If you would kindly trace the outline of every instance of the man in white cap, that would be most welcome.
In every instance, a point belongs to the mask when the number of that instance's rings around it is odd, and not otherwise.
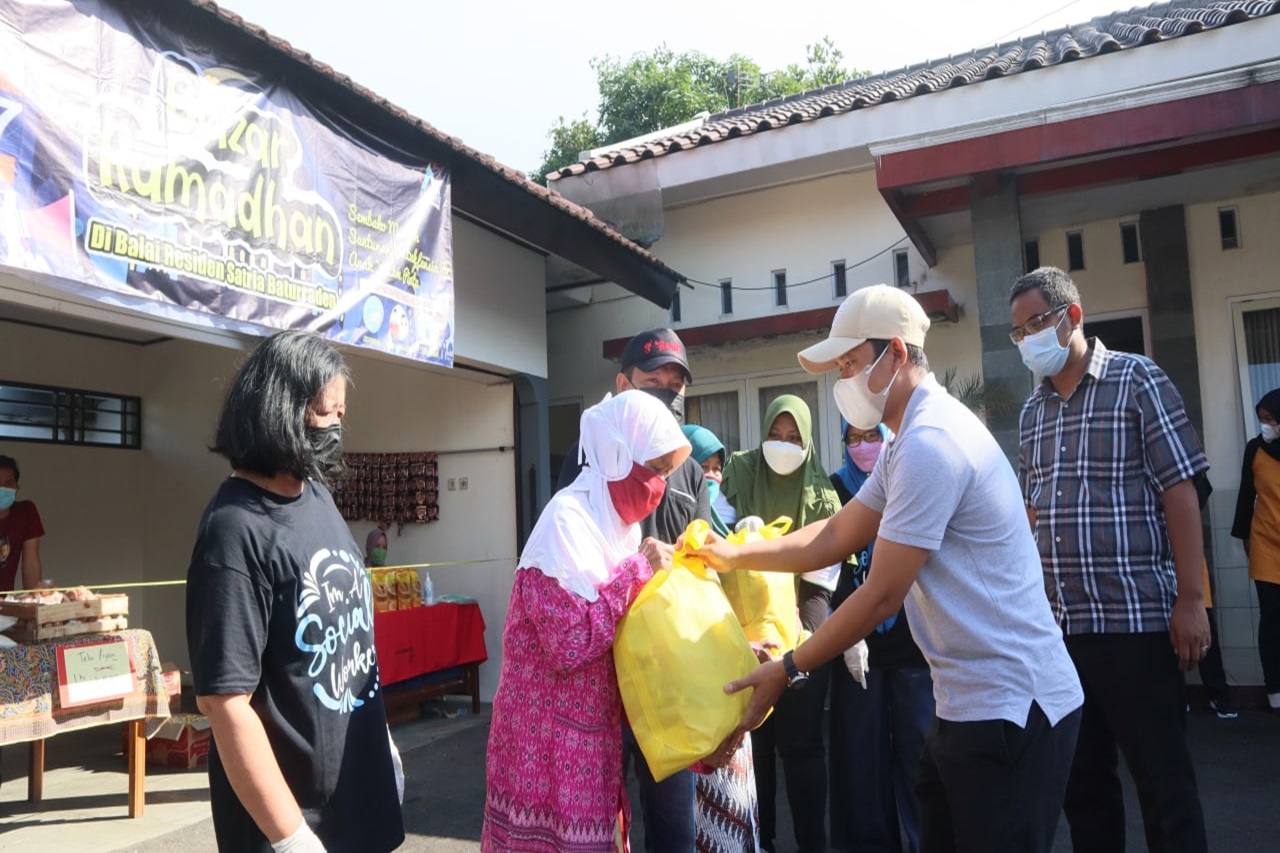
[[[879,285],[856,291],[837,310],[829,338],[799,353],[800,364],[811,374],[840,369],[834,393],[837,406],[849,424],[865,430],[883,421],[895,434],[857,495],[837,515],[779,539],[735,547],[716,539],[700,553],[716,568],[803,572],[838,561],[876,541],[869,577],[804,644],[725,688],[730,692],[755,688],[739,732],[751,729],[786,689],[803,689],[809,671],[843,652],[905,604],[913,636],[930,666],[938,714],[923,751],[917,785],[922,849],[1050,851],[1078,732],[1083,693],[1046,598],[1038,558],[1015,473],[982,421],[945,391],[930,374],[923,348],[929,321],[914,298],[898,289]]]

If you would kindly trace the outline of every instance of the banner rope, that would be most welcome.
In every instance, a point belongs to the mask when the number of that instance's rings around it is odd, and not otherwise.
[[[105,589],[118,589],[141,588],[186,585],[186,579],[167,580],[146,582],[128,582],[120,583],[48,587],[36,589],[22,589],[0,594],[0,598],[6,595],[14,595],[34,593],[45,593],[55,591],[64,591],[86,587],[94,590]],[[516,557],[505,557],[503,558],[493,558],[419,563],[380,567],[366,567],[366,571],[398,570],[447,567],[485,563],[514,561]]]

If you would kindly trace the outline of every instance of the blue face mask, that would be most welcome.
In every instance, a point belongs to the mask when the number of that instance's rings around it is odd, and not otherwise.
[[[720,483],[717,481],[710,478],[706,478],[706,483],[708,491],[709,501],[713,504],[718,500],[720,492]]]
[[[1059,342],[1057,330],[1068,314],[1064,311],[1057,323],[1032,335],[1028,335],[1017,345],[1024,363],[1038,378],[1051,377],[1062,371],[1069,357],[1070,349]]]
[[[16,499],[16,488],[0,487],[0,511],[8,510],[12,506]]]

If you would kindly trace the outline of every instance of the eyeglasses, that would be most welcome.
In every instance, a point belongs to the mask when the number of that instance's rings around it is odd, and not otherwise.
[[[873,436],[869,435],[865,437],[860,435],[855,435],[846,438],[846,445],[852,447],[858,446],[863,443],[879,443],[883,440],[878,430]]]
[[[1026,336],[1038,333],[1049,327],[1049,320],[1055,315],[1067,309],[1069,305],[1063,304],[1030,318],[1027,322],[1010,330],[1009,338],[1015,345],[1019,344]]]

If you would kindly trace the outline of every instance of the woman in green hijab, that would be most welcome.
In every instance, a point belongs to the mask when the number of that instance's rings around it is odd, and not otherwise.
[[[804,400],[789,394],[777,397],[767,409],[761,426],[765,439],[759,448],[734,454],[725,467],[721,490],[740,518],[755,515],[769,523],[782,515],[793,519],[793,530],[835,514],[840,503],[812,442],[812,414]],[[781,756],[798,848],[803,852],[826,850],[826,768],[821,726],[828,675],[826,666],[812,672],[805,690],[784,692],[770,718],[752,733],[762,847],[772,851],[776,824],[774,751]],[[825,620],[840,566],[801,576],[797,597],[803,626],[812,632]]]

